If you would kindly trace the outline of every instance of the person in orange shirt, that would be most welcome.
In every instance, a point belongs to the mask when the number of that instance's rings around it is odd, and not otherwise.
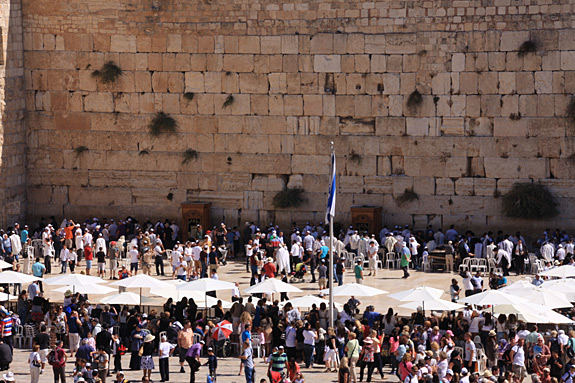
[[[75,226],[74,222],[71,220],[68,221],[68,226],[64,228],[65,236],[65,242],[66,246],[68,249],[72,249],[73,241],[73,234]]]

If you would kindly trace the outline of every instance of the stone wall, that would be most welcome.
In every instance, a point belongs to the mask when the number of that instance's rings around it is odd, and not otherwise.
[[[386,223],[447,225],[452,223],[477,229],[520,226],[523,230],[537,230],[546,225],[575,228],[570,212],[575,205],[574,124],[564,117],[575,90],[575,4],[569,0],[384,1],[310,2],[292,0],[287,2],[170,0],[70,0],[63,2],[23,0],[26,99],[29,121],[28,189],[29,217],[53,215],[178,217],[180,203],[187,200],[212,201],[214,220],[234,224],[244,220],[288,222],[323,219],[328,179],[330,141],[335,143],[339,178],[337,220],[348,221],[351,205],[383,205]],[[509,190],[513,183],[532,179],[549,186],[561,203],[562,215],[557,221],[526,223],[503,218],[498,196]],[[272,197],[285,186],[305,188],[306,203],[297,210],[274,210]],[[147,127],[156,112],[165,112],[177,120],[180,130],[176,136],[151,137]],[[111,60],[125,72],[116,84],[103,84],[91,75]],[[398,206],[396,198],[412,187],[420,199]],[[182,164],[184,150],[194,149],[199,157]],[[234,103],[224,106],[231,95]]]
[[[4,228],[24,219],[26,215],[26,128],[25,121],[26,111],[24,85],[23,50],[22,15],[21,0],[0,0],[0,9],[1,46],[0,53],[0,118],[0,200],[4,203],[0,204],[0,227]]]

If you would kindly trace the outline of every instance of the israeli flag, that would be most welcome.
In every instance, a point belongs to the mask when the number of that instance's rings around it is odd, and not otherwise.
[[[335,154],[332,150],[331,157],[331,168],[332,172],[330,185],[328,202],[327,207],[325,221],[326,223],[330,223],[332,219],[335,215],[336,189],[336,165]]]

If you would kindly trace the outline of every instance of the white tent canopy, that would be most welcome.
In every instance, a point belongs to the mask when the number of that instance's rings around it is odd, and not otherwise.
[[[153,299],[148,297],[141,297],[137,294],[129,292],[124,292],[105,297],[100,300],[100,303],[105,304],[135,305],[153,305],[159,303],[157,299]]]
[[[525,299],[514,295],[508,294],[498,290],[486,290],[486,291],[467,297],[458,300],[459,303],[467,303],[476,305],[481,306],[493,305],[494,306],[505,304],[527,303],[528,301]]]
[[[466,306],[460,304],[454,303],[450,301],[438,299],[428,299],[422,305],[422,302],[415,301],[400,305],[399,307],[411,309],[416,311],[420,306],[427,310],[442,311],[451,311],[460,309]]]
[[[182,290],[189,290],[194,291],[205,292],[227,290],[231,290],[235,287],[234,283],[227,282],[219,280],[215,280],[210,278],[203,278],[197,280],[177,285],[177,289]]]
[[[296,287],[277,279],[273,278],[269,278],[264,281],[244,289],[244,293],[245,292],[249,294],[261,293],[265,294],[282,293],[298,292],[302,292],[302,290]]]
[[[112,286],[119,286],[129,288],[166,288],[170,286],[170,284],[145,274],[141,274],[134,276],[130,277],[111,283]]]
[[[573,307],[566,295],[560,292],[548,290],[542,287],[535,287],[523,290],[517,289],[505,290],[511,294],[526,299],[531,303],[545,306],[550,309]]]
[[[351,283],[340,286],[333,287],[334,296],[342,296],[346,297],[355,296],[359,297],[362,296],[374,296],[382,294],[386,294],[389,292],[361,284]],[[320,291],[325,294],[329,294],[329,289],[325,289],[325,290]]]
[[[38,280],[43,281],[43,278],[33,276],[25,274],[19,272],[9,271],[0,272],[0,284],[17,284],[30,283]]]
[[[97,284],[89,285],[72,286],[72,285],[60,287],[53,290],[55,292],[59,292],[64,293],[69,290],[70,291],[74,291],[83,294],[103,295],[111,293],[118,290],[117,289]]]
[[[396,299],[400,301],[408,301],[406,302],[415,301],[421,301],[425,299],[430,299],[434,298],[439,300],[443,294],[443,290],[438,289],[425,286],[420,286],[415,288],[414,288],[398,292],[399,293],[390,294],[389,297]]]
[[[575,277],[575,267],[574,267],[570,265],[561,265],[563,266],[556,267],[540,273],[541,276],[545,276],[563,278]]]
[[[284,307],[287,303],[291,303],[293,307],[300,308],[311,308],[314,303],[319,309],[321,303],[325,303],[327,308],[329,308],[329,299],[324,299],[316,296],[310,295],[301,297],[295,298],[279,303],[280,307]],[[338,310],[342,310],[344,305],[337,303],[333,302]]]

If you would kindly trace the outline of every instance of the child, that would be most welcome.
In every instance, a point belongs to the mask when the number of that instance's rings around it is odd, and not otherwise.
[[[30,355],[28,361],[30,365],[31,383],[38,383],[39,379],[41,364],[41,360],[39,352],[41,347],[37,344],[33,346],[33,351]]]
[[[301,372],[296,375],[296,379],[292,382],[295,383],[305,383],[305,382],[303,375],[301,373]]]
[[[208,360],[206,364],[209,368],[209,375],[215,380],[216,376],[217,364],[217,358],[213,351],[212,347],[208,347]]]
[[[176,347],[172,344],[167,342],[166,336],[161,336],[161,342],[159,345],[159,366],[161,379],[160,382],[164,382],[169,381],[169,357],[173,352]]]

